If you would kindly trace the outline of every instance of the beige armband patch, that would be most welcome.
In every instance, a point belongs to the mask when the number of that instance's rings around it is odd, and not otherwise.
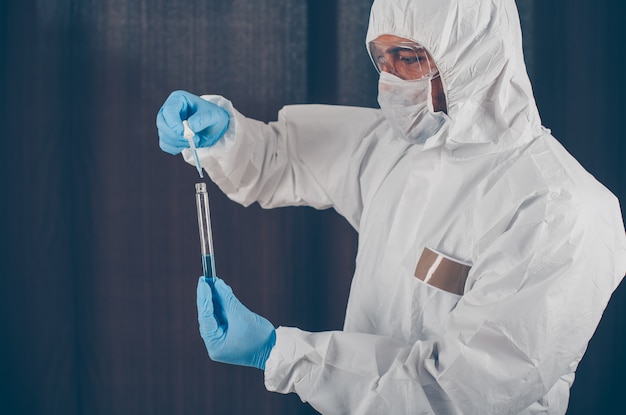
[[[415,276],[426,283],[433,286],[448,292],[460,295],[464,293],[465,284],[471,267],[465,264],[457,262],[447,257],[437,253],[427,248],[424,248],[415,270]]]

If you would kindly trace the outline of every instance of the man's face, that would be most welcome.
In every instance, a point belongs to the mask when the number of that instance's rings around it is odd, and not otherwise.
[[[372,57],[379,71],[384,71],[406,80],[412,80],[421,79],[428,76],[432,77],[431,81],[432,91],[431,97],[434,111],[442,111],[447,113],[447,106],[441,78],[437,67],[427,50],[420,45],[408,39],[392,35],[381,35],[370,43],[370,49]]]

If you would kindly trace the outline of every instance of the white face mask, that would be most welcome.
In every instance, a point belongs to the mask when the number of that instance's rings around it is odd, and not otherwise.
[[[436,112],[432,111],[431,94],[431,77],[415,80],[405,80],[386,72],[380,72],[378,101],[384,115],[399,135],[408,142],[417,144],[422,143],[439,132],[449,118],[444,112]]]

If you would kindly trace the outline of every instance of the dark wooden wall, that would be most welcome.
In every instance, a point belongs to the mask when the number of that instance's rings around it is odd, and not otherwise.
[[[316,102],[376,106],[376,74],[363,47],[370,1],[172,0],[9,0],[1,3],[2,98],[0,112],[2,197],[1,205],[0,326],[0,414],[311,414],[315,412],[296,397],[266,393],[260,371],[211,363],[196,329],[195,286],[201,272],[193,184],[199,180],[193,167],[160,151],[154,121],[161,103],[173,89],[226,95],[243,114],[270,122],[284,104]],[[581,162],[623,201],[626,197],[625,143],[625,87],[623,7],[616,2],[518,0],[524,24],[528,64],[544,123]],[[218,274],[230,283],[243,302],[278,325],[294,325],[311,331],[341,328],[356,249],[356,234],[336,213],[299,207],[265,211],[255,205],[247,208],[231,203],[209,182]],[[573,391],[570,414],[611,413],[605,409],[621,404],[620,379],[626,369],[624,323],[626,296],[623,286],[616,293],[581,365]]]

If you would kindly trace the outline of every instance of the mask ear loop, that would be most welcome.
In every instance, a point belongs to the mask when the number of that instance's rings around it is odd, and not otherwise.
[[[434,114],[435,112],[434,108],[433,95],[432,97],[433,91],[433,80],[434,78],[439,76],[437,72],[436,74],[428,77],[429,80],[428,85],[428,95],[427,106],[429,111]]]
[[[447,86],[444,79],[441,75],[439,67],[435,63],[433,58],[429,51],[428,56],[429,66],[434,72],[431,77],[431,81],[429,87],[429,93],[431,97],[428,104],[428,108],[434,113],[436,113],[434,109],[434,98],[432,98],[433,88],[433,82],[439,78],[438,81],[441,85],[441,93],[443,96],[443,101],[444,107],[443,111],[447,116],[449,110],[448,91]]]

